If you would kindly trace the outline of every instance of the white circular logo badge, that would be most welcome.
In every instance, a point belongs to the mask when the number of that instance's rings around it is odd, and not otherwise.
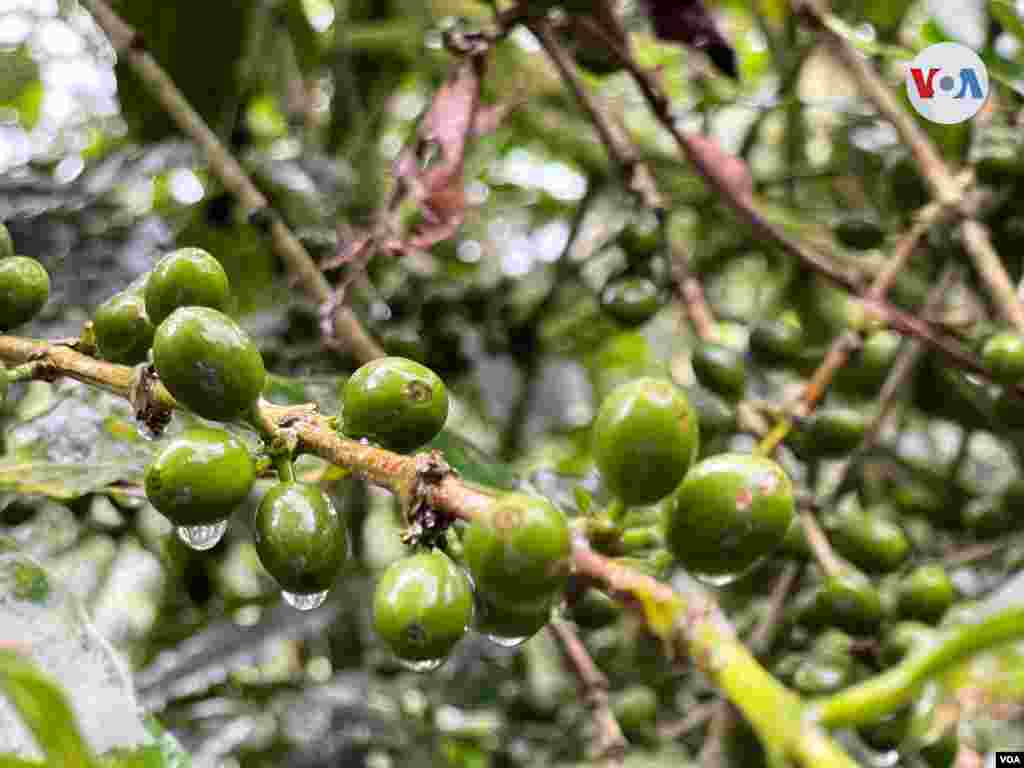
[[[975,51],[958,43],[946,42],[929,46],[922,51],[910,62],[906,74],[906,86],[909,99],[918,113],[932,122],[949,125],[961,123],[975,116],[986,102],[989,94],[989,77],[984,63]]]

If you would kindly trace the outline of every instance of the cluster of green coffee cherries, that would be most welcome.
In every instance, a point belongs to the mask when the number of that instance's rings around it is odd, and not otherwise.
[[[637,378],[617,386],[603,401],[592,429],[593,453],[616,512],[664,500],[664,540],[673,557],[691,572],[710,581],[735,577],[781,546],[795,514],[791,481],[774,461],[745,454],[721,453],[695,464],[699,447],[699,418],[684,393],[666,378]],[[468,523],[458,523],[443,536],[417,542],[412,553],[389,566],[378,582],[372,608],[377,632],[401,661],[421,671],[439,666],[471,627],[501,645],[514,646],[540,630],[562,599],[571,568],[570,521],[545,497],[519,492],[494,492],[493,501]],[[209,422],[252,421],[266,378],[263,360],[251,337],[224,312],[231,298],[228,278],[215,258],[198,248],[184,248],[166,255],[148,274],[101,306],[94,315],[93,331],[100,356],[130,366],[150,362],[167,390],[183,405]],[[226,429],[213,425],[188,429],[165,444],[145,472],[145,491],[152,505],[175,526],[180,539],[197,551],[212,548],[224,534],[229,516],[249,496],[257,475],[257,464],[245,443]],[[318,607],[352,555],[346,522],[319,486],[296,481],[289,456],[272,455],[279,481],[263,497],[254,518],[255,545],[261,561],[291,605],[305,610]],[[344,384],[338,427],[344,435],[406,454],[419,449],[440,433],[448,416],[448,394],[437,374],[412,360],[387,356],[360,367]],[[46,301],[48,277],[37,261],[13,257],[0,261],[1,328],[5,331],[29,320]]]

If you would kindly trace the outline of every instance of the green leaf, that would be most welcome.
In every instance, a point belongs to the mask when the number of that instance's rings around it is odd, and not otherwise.
[[[37,494],[60,500],[71,500],[106,488],[116,482],[141,478],[141,472],[118,462],[95,464],[69,464],[46,462],[20,462],[9,464],[0,464],[0,489],[22,494]]]
[[[45,754],[49,764],[66,768],[92,768],[96,763],[78,728],[77,722],[64,694],[54,683],[36,669],[35,665],[14,651],[0,650],[0,689],[13,705]]]
[[[507,465],[496,461],[471,443],[450,430],[445,429],[424,448],[440,450],[444,455],[445,459],[460,475],[464,480],[481,485],[511,490],[520,487],[520,477]]]

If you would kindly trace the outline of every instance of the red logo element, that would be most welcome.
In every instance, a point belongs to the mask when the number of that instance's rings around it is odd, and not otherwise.
[[[934,89],[933,82],[935,75],[941,70],[938,68],[929,68],[927,78],[924,77],[923,70],[918,67],[912,67],[911,72],[915,87],[920,98],[927,99],[934,97]]]

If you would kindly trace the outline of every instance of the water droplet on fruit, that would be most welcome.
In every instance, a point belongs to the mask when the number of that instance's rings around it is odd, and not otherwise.
[[[743,572],[740,573],[718,574],[706,574],[696,573],[692,574],[697,580],[706,585],[714,587],[722,587],[733,583],[743,576]]]
[[[525,636],[509,637],[492,634],[485,634],[484,637],[491,642],[504,648],[517,648],[528,640],[530,636]]]
[[[745,568],[728,574],[714,574],[692,573],[693,577],[705,585],[713,587],[721,587],[729,585],[744,577],[761,564],[766,558],[762,556]]]
[[[399,659],[400,664],[405,668],[411,671],[422,673],[435,671],[443,665],[445,658],[438,658],[434,659],[428,659],[415,661],[409,660]]]
[[[211,549],[217,545],[224,535],[228,527],[228,521],[224,520],[211,525],[181,526],[176,528],[176,532],[180,540],[191,549],[198,551],[205,551]]]
[[[303,611],[307,611],[315,609],[321,606],[325,601],[328,594],[329,590],[314,593],[300,594],[290,592],[282,590],[282,597],[289,605],[298,610]]]

